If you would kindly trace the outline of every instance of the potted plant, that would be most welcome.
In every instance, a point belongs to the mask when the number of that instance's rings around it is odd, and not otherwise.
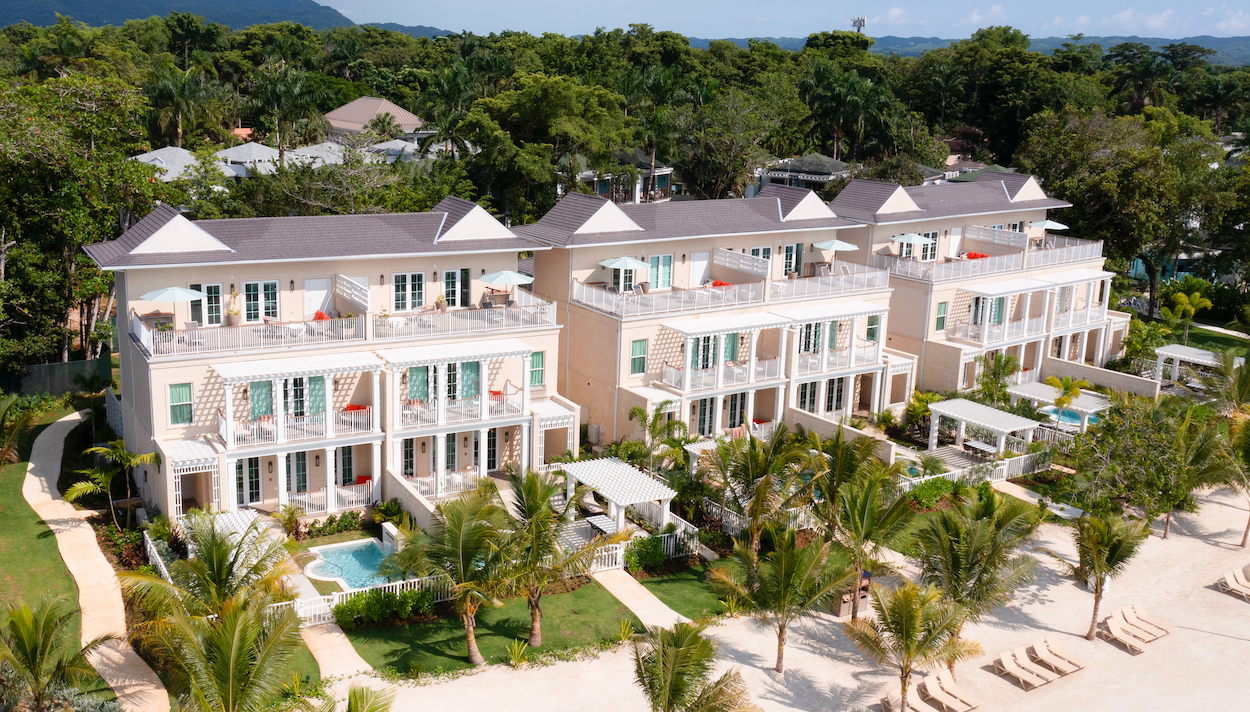
[[[236,327],[240,325],[241,321],[241,312],[238,304],[239,292],[232,291],[230,297],[230,305],[227,310],[226,314],[225,325],[229,327]]]
[[[446,311],[447,304],[447,300],[443,294],[439,294],[435,299],[434,303],[435,309],[438,313],[442,313]]]

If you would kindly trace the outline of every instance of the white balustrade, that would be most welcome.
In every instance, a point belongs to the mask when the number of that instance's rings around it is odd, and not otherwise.
[[[311,492],[292,492],[288,493],[288,500],[289,504],[300,507],[307,515],[323,513],[327,511],[327,493],[326,488],[322,488]]]
[[[203,354],[234,351],[281,349],[290,347],[365,340],[364,316],[312,321],[276,322],[244,325],[232,327],[223,326],[182,330],[151,331],[140,320],[133,320],[132,329],[151,357]]]
[[[123,428],[124,419],[121,402],[114,392],[111,385],[104,390],[104,398],[106,409],[106,421],[118,439],[124,437]]]
[[[345,485],[336,487],[336,492],[338,504],[337,509],[350,509],[367,507],[372,501],[372,487],[370,483],[355,485]]]
[[[414,339],[450,335],[495,332],[556,326],[555,305],[544,301],[534,304],[506,307],[459,309],[440,313],[433,310],[411,314],[399,314],[374,318],[374,339],[379,340]],[[537,298],[530,295],[525,301],[529,302]],[[518,293],[529,294],[518,289]]]
[[[721,266],[763,278],[769,277],[771,269],[771,260],[723,248],[717,248],[713,253],[712,261],[714,265]]]
[[[408,480],[423,497],[430,499],[450,497],[468,491],[474,490],[483,477],[480,473],[478,468],[470,468],[460,471],[448,471],[437,475],[437,489],[435,473],[431,473],[418,477],[409,477]]]
[[[770,300],[777,301],[812,298],[825,296],[877,290],[888,287],[889,273],[883,269],[856,264],[838,262],[834,264],[834,273],[829,275],[773,281],[771,285]]]
[[[680,289],[636,295],[631,292],[622,294],[574,280],[573,287],[573,299],[595,309],[620,316],[633,316],[674,313],[759,303],[764,300],[763,282],[732,285],[722,287],[707,287],[691,289]]]

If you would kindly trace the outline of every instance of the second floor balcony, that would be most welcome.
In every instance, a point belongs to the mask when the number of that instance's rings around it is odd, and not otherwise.
[[[825,348],[815,352],[801,352],[797,355],[796,370],[799,376],[823,373],[880,363],[882,346],[879,341],[871,342],[861,339],[856,339],[855,348],[845,348],[837,349]]]
[[[411,428],[484,420],[517,416],[523,413],[524,396],[520,389],[516,389],[509,393],[492,392],[485,398],[478,396],[454,399],[445,398],[428,400],[410,399],[401,404],[400,413],[400,427]]]
[[[783,371],[780,358],[774,358],[754,361],[753,365],[747,362],[727,362],[717,367],[687,369],[667,363],[663,364],[662,381],[667,385],[693,392],[731,386],[775,380],[782,376]]]
[[[975,246],[985,251],[965,252],[958,256],[924,260],[888,254],[872,254],[872,264],[897,276],[934,283],[962,280],[1035,268],[1097,260],[1102,256],[1102,242],[1049,234],[1036,238],[1031,238],[1024,234],[986,228],[969,228],[966,247]]]
[[[236,419],[231,422],[222,410],[218,409],[218,429],[219,435],[228,448],[242,448],[270,444],[327,439],[342,436],[373,432],[373,410],[371,406],[350,407],[340,411],[325,411],[313,414],[293,415],[284,414],[266,415],[253,419]]]

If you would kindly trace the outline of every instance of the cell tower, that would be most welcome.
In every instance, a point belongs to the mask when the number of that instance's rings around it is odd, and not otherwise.
[[[863,29],[866,23],[866,19],[861,16],[851,17],[851,23],[856,32],[862,34]]]

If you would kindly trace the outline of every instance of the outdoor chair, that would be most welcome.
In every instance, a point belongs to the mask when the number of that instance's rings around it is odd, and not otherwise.
[[[1117,610],[1111,614],[1110,619],[1115,621],[1122,629],[1130,635],[1145,643],[1152,643],[1163,635],[1145,628],[1140,627],[1129,621],[1122,610]]]
[[[1031,659],[1027,652],[1026,647],[1022,646],[1012,651],[1015,660],[1019,667],[1031,673],[1035,676],[1050,681],[1057,679],[1063,675],[1063,674],[1038,664]]]
[[[1135,655],[1145,651],[1145,643],[1126,633],[1114,618],[1107,618],[1098,629],[1097,635],[1110,642],[1117,643],[1126,648],[1130,653]]]
[[[1166,628],[1160,625],[1155,624],[1138,615],[1132,606],[1121,609],[1121,613],[1129,624],[1148,632],[1156,634],[1157,638],[1169,634],[1171,627]]]
[[[950,712],[967,712],[973,708],[943,690],[933,679],[926,679],[918,684],[916,689],[922,700],[930,701],[945,708]]]
[[[1234,581],[1244,588],[1250,589],[1250,581],[1245,576],[1242,569],[1235,568],[1231,571]]]
[[[200,332],[200,328],[198,322],[190,321],[184,323],[186,334],[187,343],[194,346],[201,346],[206,344],[206,340]]]
[[[632,289],[633,296],[643,296],[645,292],[644,291],[641,285],[635,284]]]
[[[1049,637],[1041,641],[1034,642],[1035,649],[1040,644],[1044,646],[1050,653],[1074,665],[1079,669],[1085,668],[1088,664],[1084,659],[1070,652],[1066,649],[1052,641]]]
[[[965,704],[969,706],[970,709],[978,707],[982,704],[981,700],[968,692],[956,684],[952,673],[947,668],[940,668],[936,673],[937,684],[946,692]]]
[[[1045,684],[1051,680],[1036,675],[1020,667],[1011,653],[1007,652],[1000,655],[993,663],[995,673],[1001,676],[1010,676],[1016,679],[1026,691]]]
[[[1224,575],[1224,577],[1218,581],[1219,588],[1225,592],[1240,596],[1249,603],[1250,601],[1250,588],[1244,587],[1237,582],[1232,570]]]
[[[1057,656],[1048,649],[1044,641],[1035,641],[1027,652],[1031,653],[1030,657],[1036,662],[1063,676],[1076,672],[1080,667]]]
[[[908,702],[908,709],[920,712],[943,712],[942,708],[933,706],[926,702],[918,695],[909,695]],[[888,695],[880,698],[880,705],[883,712],[898,712],[901,708],[901,699],[897,693],[893,692]]]

